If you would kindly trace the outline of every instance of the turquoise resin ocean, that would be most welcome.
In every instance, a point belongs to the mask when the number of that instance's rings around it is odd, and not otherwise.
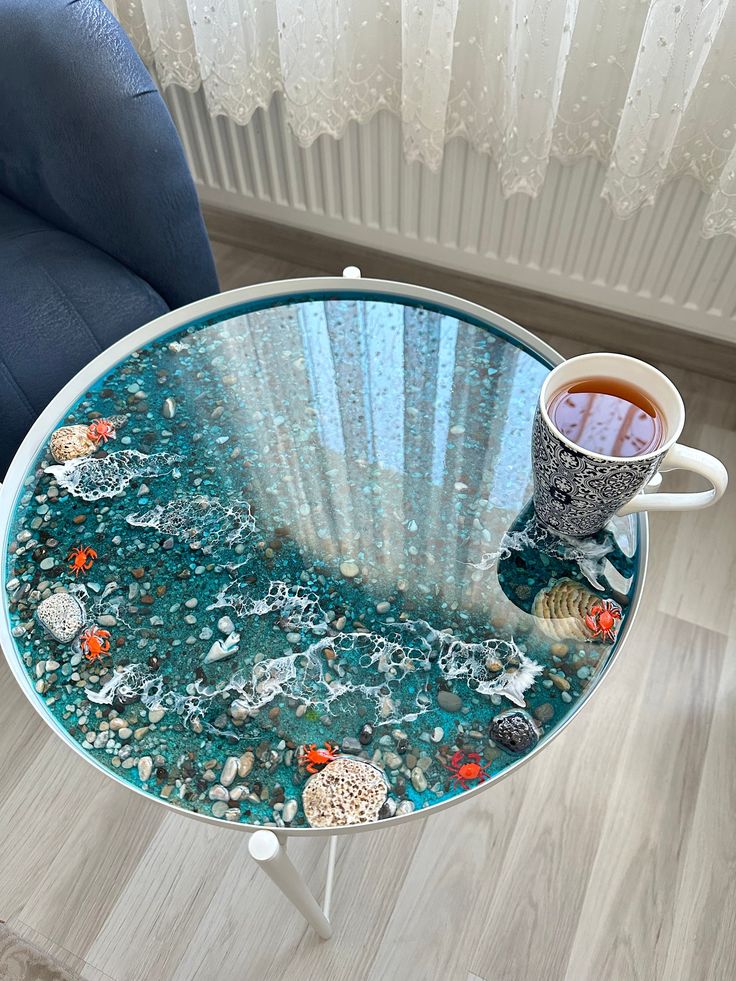
[[[358,292],[338,297],[317,294],[233,309],[168,334],[129,357],[93,385],[59,423],[92,442],[86,454],[58,464],[45,443],[26,481],[11,528],[6,565],[7,605],[18,654],[55,722],[117,778],[186,809],[240,823],[306,826],[301,796],[307,780],[334,756],[371,760],[386,777],[380,819],[430,806],[496,776],[546,740],[597,682],[611,655],[637,583],[637,523],[625,517],[596,538],[579,542],[556,539],[537,526],[527,505],[531,495],[530,434],[537,393],[549,367],[540,356],[502,333],[447,310],[397,299],[367,299]],[[61,589],[82,612],[74,640],[56,641],[38,620],[39,605]],[[114,439],[98,435],[94,419],[113,420]],[[610,630],[600,612],[616,613]]]

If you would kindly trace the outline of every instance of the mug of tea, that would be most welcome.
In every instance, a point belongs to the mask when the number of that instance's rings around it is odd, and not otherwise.
[[[728,478],[724,465],[710,454],[677,443],[685,422],[684,403],[676,387],[664,374],[649,364],[624,355],[597,353],[572,358],[554,368],[543,383],[533,426],[532,459],[534,478],[534,505],[538,518],[554,531],[578,538],[598,532],[613,516],[646,510],[681,510],[708,507],[724,494]],[[711,490],[688,493],[658,493],[646,486],[660,470],[685,469],[704,476],[712,485]]]

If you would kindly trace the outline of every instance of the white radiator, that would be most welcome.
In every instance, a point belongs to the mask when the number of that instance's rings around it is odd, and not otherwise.
[[[503,200],[493,162],[458,139],[448,145],[442,170],[437,174],[401,159],[399,121],[383,111],[364,126],[351,125],[343,141],[322,137],[309,150],[300,148],[289,132],[278,95],[267,111],[259,110],[245,128],[207,113],[201,93],[191,94],[172,86],[165,95],[183,140],[203,203],[224,207],[541,292],[659,322],[715,338],[736,342],[736,238],[726,237],[705,240],[698,235],[705,200],[695,183],[687,178],[667,186],[656,203],[625,223],[612,217],[600,196],[603,168],[592,159],[567,167],[552,162],[541,197],[533,200],[521,195]]]

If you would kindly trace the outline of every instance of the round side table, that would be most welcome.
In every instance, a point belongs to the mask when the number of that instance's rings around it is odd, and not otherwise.
[[[530,430],[539,387],[559,354],[511,321],[461,299],[405,284],[364,279],[352,268],[342,277],[277,282],[217,295],[160,317],[99,355],[54,399],[30,431],[8,472],[0,497],[3,591],[0,643],[18,683],[42,719],[86,762],[135,792],[188,816],[252,833],[250,853],[323,938],[330,935],[329,909],[337,836],[422,817],[482,793],[537,754],[565,727],[604,679],[630,629],[642,587],[647,553],[646,517],[620,518],[595,538],[578,541],[556,537],[537,524],[531,505]],[[288,836],[331,835],[324,906],[319,905],[284,851]]]

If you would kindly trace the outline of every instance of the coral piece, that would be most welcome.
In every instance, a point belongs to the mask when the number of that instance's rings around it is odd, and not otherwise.
[[[573,579],[565,578],[551,584],[537,593],[533,603],[531,612],[538,620],[538,628],[548,636],[556,640],[570,639],[580,641],[605,640],[604,635],[596,636],[587,624],[586,618],[592,614],[593,608],[601,605],[601,597]]]
[[[342,757],[331,762],[308,780],[304,787],[302,801],[305,815],[310,827],[323,828],[377,822],[379,812],[388,795],[388,787],[382,771],[372,764],[353,757]]]
[[[60,591],[53,594],[40,603],[35,614],[38,622],[53,639],[60,643],[69,643],[76,637],[86,622],[86,612],[83,603],[75,596],[64,591]]]
[[[95,452],[97,448],[95,444],[88,434],[88,427],[83,425],[73,425],[60,428],[53,433],[50,439],[49,448],[51,455],[56,462],[62,464],[74,459],[88,456]]]
[[[500,713],[492,720],[489,731],[490,738],[498,745],[514,754],[521,754],[534,747],[539,740],[541,734],[539,727],[533,718],[526,712],[516,709],[512,709]]]

